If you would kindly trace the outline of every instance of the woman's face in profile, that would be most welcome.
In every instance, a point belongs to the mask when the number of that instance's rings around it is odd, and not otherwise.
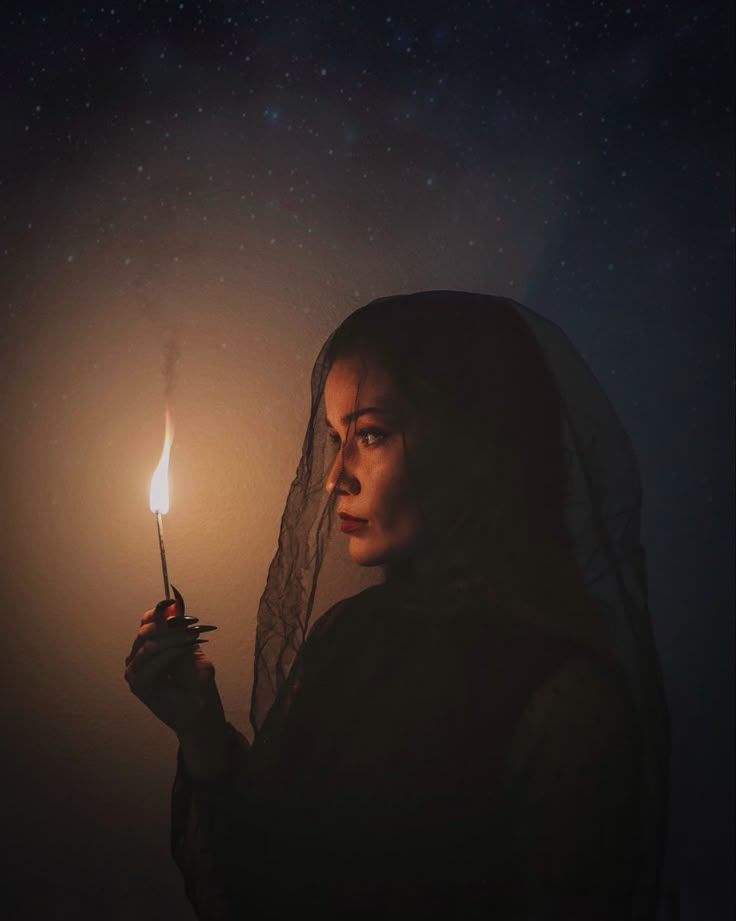
[[[324,485],[328,493],[335,493],[335,512],[341,516],[341,526],[347,535],[349,555],[358,565],[369,566],[386,564],[406,555],[416,546],[420,531],[420,517],[411,486],[406,454],[416,443],[417,435],[406,412],[406,407],[389,373],[379,367],[354,358],[342,358],[333,364],[326,380],[324,392],[328,432],[335,456]],[[360,519],[356,523],[342,518],[345,514]]]

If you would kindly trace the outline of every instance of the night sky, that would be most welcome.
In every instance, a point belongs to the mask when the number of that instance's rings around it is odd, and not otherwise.
[[[171,536],[196,596],[218,598],[216,583],[236,586],[249,540],[248,621],[231,619],[243,636],[222,669],[246,704],[252,619],[306,421],[309,371],[322,341],[344,316],[374,296],[430,288],[454,288],[508,295],[560,323],[587,359],[631,433],[641,463],[652,616],[674,722],[673,823],[668,874],[680,890],[682,918],[721,921],[733,912],[733,609],[734,327],[733,15],[731,3],[433,2],[104,2],[3,4],[0,14],[0,407],[5,633],[6,798],[11,798],[5,833],[15,852],[11,883],[32,886],[13,918],[190,919],[169,861],[165,814],[175,749],[126,697],[121,666],[143,610],[158,600],[152,522],[139,526],[134,498],[106,499],[109,480],[149,477],[160,450],[164,389],[162,360],[177,372],[168,382],[180,428],[180,481],[215,479],[206,496],[179,505],[202,539]],[[206,557],[219,533],[199,510],[238,479],[237,459],[247,453],[250,489],[263,500],[250,519],[223,505],[231,556]],[[160,809],[148,822],[136,785],[146,770]],[[128,744],[124,721],[145,723],[151,750]],[[143,585],[134,535],[146,531],[139,558],[151,560]],[[63,760],[69,738],[89,757]]]

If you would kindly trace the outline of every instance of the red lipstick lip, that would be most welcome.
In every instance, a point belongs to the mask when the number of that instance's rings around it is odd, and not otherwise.
[[[362,528],[368,523],[367,520],[353,517],[343,512],[338,512],[338,515],[341,520],[341,524],[340,527],[342,532],[352,532]]]
[[[367,521],[358,519],[345,518],[341,522],[340,528],[342,532],[352,532],[363,528],[367,523]]]

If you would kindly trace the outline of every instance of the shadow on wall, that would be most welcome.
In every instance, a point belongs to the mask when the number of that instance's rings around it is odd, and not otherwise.
[[[11,897],[2,899],[2,915],[9,921],[86,921],[102,919],[106,921],[195,921],[195,916],[184,895],[182,886],[181,897],[172,904],[170,881],[163,882],[157,887],[153,880],[142,881],[138,878],[114,895],[111,891],[112,880],[84,880],[85,875],[82,868],[74,876],[74,884],[61,876],[57,877],[26,875],[16,876]]]

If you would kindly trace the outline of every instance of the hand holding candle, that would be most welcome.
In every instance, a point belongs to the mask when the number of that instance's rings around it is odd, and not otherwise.
[[[165,440],[161,458],[151,480],[150,509],[156,516],[164,586],[166,597],[144,615],[126,662],[125,678],[134,694],[163,722],[177,733],[188,761],[199,774],[208,774],[220,768],[222,758],[225,720],[222,706],[214,679],[214,666],[200,647],[208,641],[200,638],[201,634],[216,630],[215,626],[199,624],[198,618],[186,615],[184,600],[174,585],[169,584],[161,518],[169,509],[168,469],[173,431],[170,414],[167,407]]]
[[[200,634],[213,630],[213,626],[199,624],[198,619],[184,614],[183,598],[172,585],[175,599],[165,599],[145,613],[129,654],[126,659],[125,679],[134,695],[139,698],[152,713],[181,737],[190,737],[209,732],[212,726],[220,726],[225,720],[214,678],[214,667],[201,648],[205,640],[200,639]]]

